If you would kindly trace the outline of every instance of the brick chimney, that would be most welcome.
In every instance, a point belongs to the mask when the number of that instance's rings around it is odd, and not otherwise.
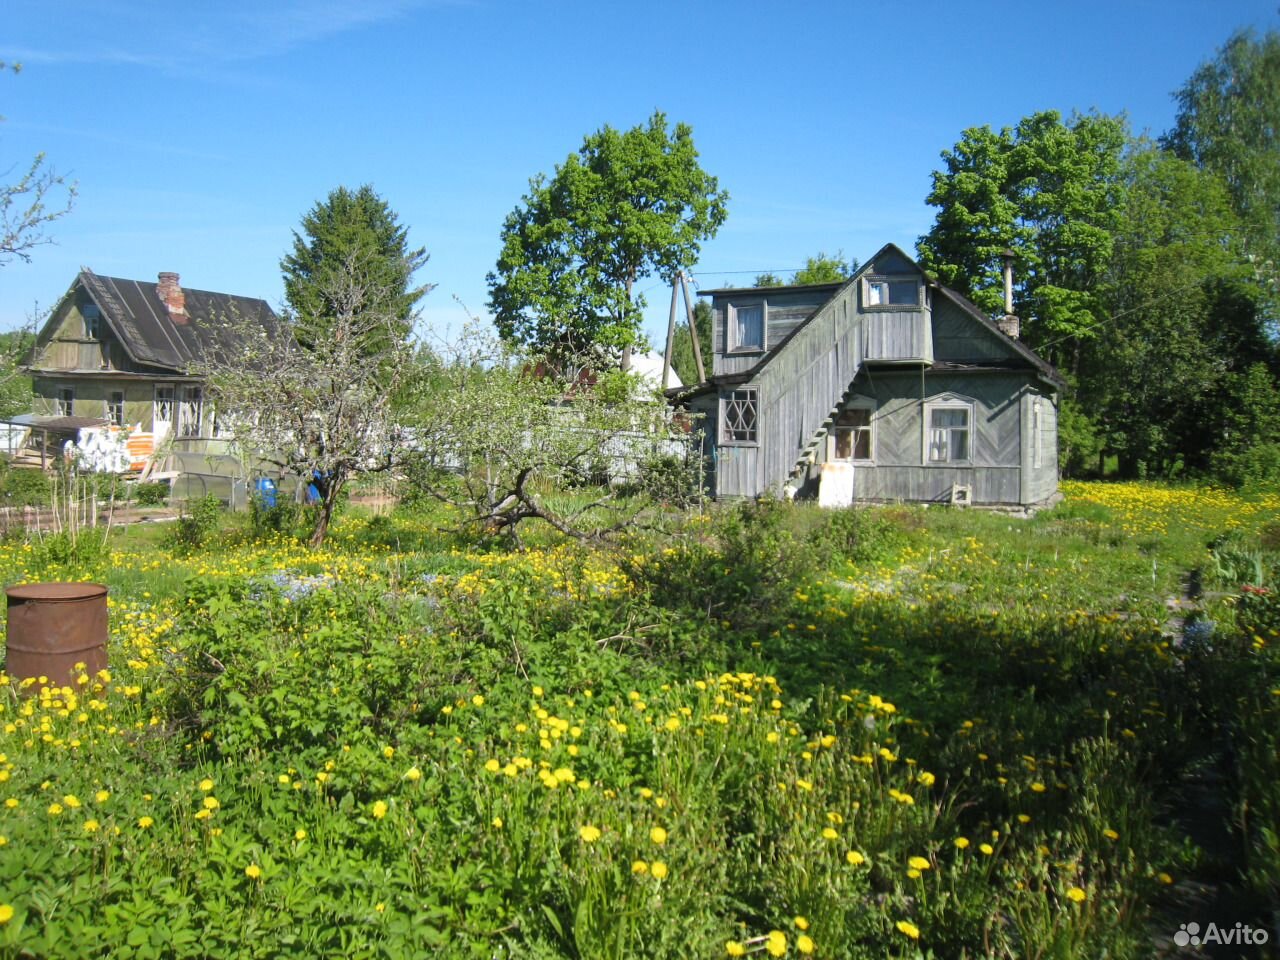
[[[187,323],[187,313],[185,307],[185,295],[179,283],[179,274],[175,272],[160,272],[158,276],[157,293],[166,306],[173,323],[181,325]]]

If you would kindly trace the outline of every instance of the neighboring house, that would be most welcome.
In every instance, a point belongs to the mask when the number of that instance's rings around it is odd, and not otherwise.
[[[1057,396],[1065,383],[1052,367],[1017,340],[1017,317],[1002,317],[999,325],[963,296],[931,280],[914,261],[894,245],[886,245],[850,281],[840,284],[703,291],[713,306],[714,362],[711,379],[677,395],[677,401],[703,417],[708,492],[718,499],[778,495],[819,496],[824,503],[863,501],[927,501],[1034,506],[1057,496]]]
[[[260,299],[181,288],[178,273],[163,272],[156,283],[98,276],[86,268],[82,270],[38,334],[29,365],[35,396],[35,413],[50,416],[100,418],[115,426],[133,426],[153,435],[157,445],[171,438],[174,448],[203,453],[222,432],[215,411],[206,401],[202,381],[188,371],[200,360],[229,319],[254,319],[274,329],[277,320],[268,304]]]

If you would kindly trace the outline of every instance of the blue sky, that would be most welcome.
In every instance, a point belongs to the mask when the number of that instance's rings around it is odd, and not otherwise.
[[[75,211],[50,228],[57,244],[35,249],[32,262],[0,265],[0,330],[57,301],[83,264],[101,274],[153,280],[162,269],[180,272],[184,286],[282,300],[279,263],[303,214],[337,185],[373,184],[431,258],[419,277],[438,286],[422,303],[425,323],[441,333],[486,310],[486,275],[496,259],[502,218],[521,200],[531,176],[551,170],[600,126],[634,127],[658,109],[692,126],[703,165],[730,194],[728,221],[703,250],[695,278],[702,288],[749,283],[755,272],[787,273],[819,250],[864,258],[889,241],[910,250],[933,220],[925,199],[940,156],[969,126],[1003,127],[1036,110],[1126,112],[1134,129],[1158,135],[1173,122],[1173,92],[1237,28],[1279,29],[1278,0],[1130,0],[810,3],[714,2],[615,4],[602,0],[234,0],[197,4],[127,0],[5,0],[0,60],[23,63],[22,74],[0,76],[0,182],[10,182],[38,151],[80,184]],[[649,336],[660,345],[671,293],[655,277],[645,282]]]

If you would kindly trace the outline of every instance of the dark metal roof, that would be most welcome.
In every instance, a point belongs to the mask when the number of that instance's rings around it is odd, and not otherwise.
[[[119,338],[126,351],[135,362],[184,372],[191,363],[206,355],[230,320],[254,320],[273,330],[278,326],[278,320],[268,304],[261,299],[183,288],[186,317],[174,318],[157,291],[157,283],[99,276],[86,268],[79,275],[79,281],[99,308],[106,322]]]

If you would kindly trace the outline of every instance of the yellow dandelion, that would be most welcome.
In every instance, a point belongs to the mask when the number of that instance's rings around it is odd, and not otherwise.
[[[252,863],[244,868],[245,875],[251,879],[256,880],[260,878],[262,874],[261,868],[256,863]]]
[[[306,839],[307,835],[307,830],[299,828],[295,832],[294,836],[296,841],[302,841]]]
[[[422,776],[420,769],[415,766],[410,768],[404,775],[404,779],[410,782],[416,782],[420,780]]]
[[[796,916],[793,921],[796,927],[802,931],[806,931],[809,927],[809,921],[803,916]]]
[[[918,939],[920,934],[919,928],[911,922],[904,920],[899,920],[895,925],[897,930],[906,936],[912,939]]]
[[[1104,837],[1110,840],[1115,841],[1119,839],[1119,833],[1113,829],[1108,828],[1102,831]]]
[[[765,947],[770,956],[777,957],[781,957],[785,955],[787,950],[787,939],[785,934],[780,931],[774,930],[770,931],[765,942]]]
[[[85,833],[92,833],[97,832],[100,828],[100,824],[98,820],[94,819],[89,819],[84,822],[83,829]]]
[[[375,819],[381,819],[385,817],[388,811],[388,805],[385,801],[379,800],[374,803],[372,807],[372,814]]]
[[[731,957],[741,957],[746,955],[746,949],[744,945],[737,941],[730,940],[725,943],[726,954]],[[11,913],[12,908],[9,908]]]
[[[592,825],[585,825],[580,828],[579,833],[581,839],[587,843],[593,843],[601,839],[602,833],[600,829]]]
[[[846,853],[846,860],[850,865],[857,866],[862,864],[866,861],[864,855],[858,851],[854,850],[851,850]]]
[[[650,866],[650,871],[653,877],[659,880],[665,879],[668,875],[668,867],[663,861],[653,861]]]
[[[655,826],[650,831],[650,838],[653,843],[660,846],[665,844],[668,838],[667,830],[659,826]]]
[[[208,793],[214,789],[214,780],[205,777],[198,785],[198,788],[203,792]]]
[[[812,954],[815,946],[813,941],[808,935],[802,934],[796,939],[796,948],[801,954],[808,955]]]
[[[11,921],[15,913],[13,906],[6,904],[0,904],[0,925],[6,924]]]
[[[1087,900],[1087,895],[1084,890],[1075,886],[1071,886],[1066,892],[1067,897],[1074,902],[1079,903]]]
[[[953,842],[956,847],[962,850],[970,846],[970,841],[965,837],[961,836],[956,838]]]
[[[908,860],[908,865],[913,869],[919,870],[921,871],[929,869],[931,865],[928,859],[918,856],[913,856]]]
[[[833,827],[824,827],[821,833],[823,838],[829,841],[834,841],[839,837],[838,833]]]
[[[979,849],[984,855],[989,856],[993,855],[994,849],[989,843],[981,843]]]
[[[631,867],[632,874],[643,875],[649,871],[649,866],[646,861],[638,859],[632,862]]]

